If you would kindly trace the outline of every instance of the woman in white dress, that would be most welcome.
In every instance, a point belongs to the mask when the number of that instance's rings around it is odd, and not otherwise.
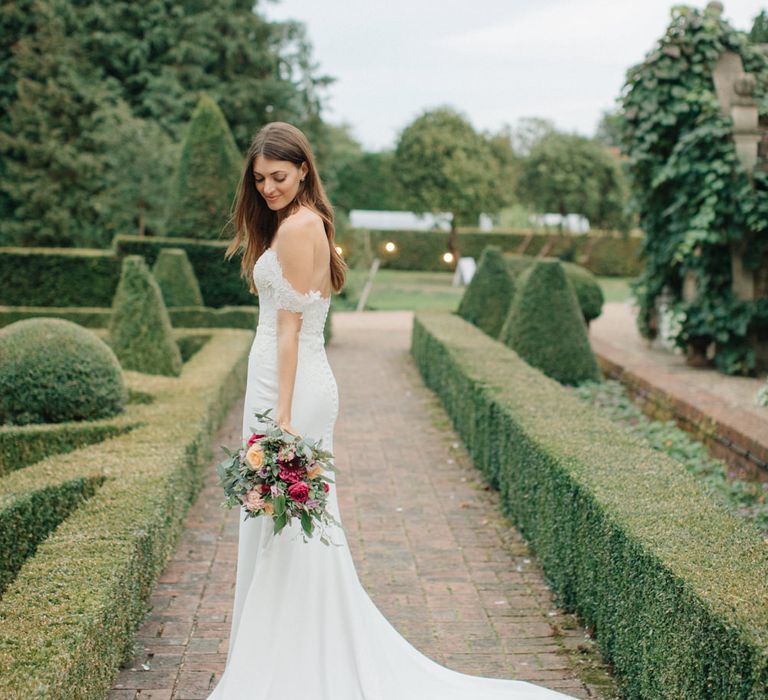
[[[331,525],[326,533],[337,546],[322,544],[317,536],[304,543],[297,521],[273,536],[271,517],[244,518],[241,511],[236,584],[227,667],[208,700],[561,700],[570,697],[527,682],[479,677],[453,671],[426,657],[401,636],[374,604],[359,581],[343,529]],[[238,190],[234,219],[236,234],[226,254],[243,253],[243,271],[252,291],[258,291],[260,312],[256,335],[250,354],[243,423],[243,438],[262,426],[253,415],[271,408],[271,415],[289,432],[321,440],[324,447],[333,451],[333,432],[339,405],[336,382],[325,353],[323,331],[332,293],[343,287],[346,265],[334,247],[333,215],[316,169],[313,155],[303,132],[288,124],[277,122],[264,126],[253,139]],[[329,490],[328,510],[341,522],[335,483]]]

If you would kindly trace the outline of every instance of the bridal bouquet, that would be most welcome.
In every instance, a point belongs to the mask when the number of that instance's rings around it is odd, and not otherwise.
[[[217,473],[225,494],[224,507],[243,506],[246,511],[246,518],[262,515],[272,516],[276,535],[296,517],[300,520],[304,541],[313,536],[317,523],[322,531],[320,539],[325,545],[330,544],[323,527],[330,523],[341,525],[326,508],[329,488],[328,483],[336,483],[327,476],[325,472],[336,471],[332,453],[321,447],[322,439],[316,442],[282,430],[269,415],[270,409],[263,413],[254,413],[260,422],[268,425],[265,433],[253,432],[241,448],[234,451],[222,446],[228,457],[217,466]]]

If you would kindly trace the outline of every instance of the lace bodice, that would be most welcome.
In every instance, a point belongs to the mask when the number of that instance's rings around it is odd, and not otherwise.
[[[330,304],[330,296],[325,299],[317,289],[304,294],[298,292],[284,276],[276,251],[269,248],[258,258],[253,270],[254,279],[259,295],[259,314],[258,329],[263,332],[275,333],[277,329],[277,310],[280,308],[302,313],[301,337],[322,336],[326,318]]]

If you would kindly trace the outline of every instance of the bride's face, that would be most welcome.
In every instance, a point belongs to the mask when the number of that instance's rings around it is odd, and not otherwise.
[[[253,164],[253,171],[256,188],[270,209],[274,211],[281,210],[290,204],[296,196],[307,173],[307,165],[303,162],[300,167],[289,161],[268,159],[262,155],[257,155]]]

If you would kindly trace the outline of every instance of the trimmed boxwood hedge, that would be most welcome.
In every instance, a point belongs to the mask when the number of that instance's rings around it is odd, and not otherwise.
[[[258,319],[258,306],[224,307],[217,309],[206,307],[173,307],[167,308],[173,328],[238,328],[254,330]],[[66,319],[89,328],[107,328],[112,312],[111,308],[67,307],[45,307],[18,306],[14,307],[0,307],[0,328],[21,319],[45,316]]]
[[[0,247],[0,304],[7,306],[26,305],[59,307],[80,306],[110,306],[117,286],[120,274],[120,261],[111,250],[50,248]]]
[[[43,424],[20,426],[0,426],[0,477],[10,472],[30,465],[46,457],[67,452],[123,434],[136,427],[139,423],[120,417],[90,421],[77,421],[52,424]]]
[[[125,373],[133,390],[152,393],[156,399],[150,404],[129,404],[128,412],[146,425],[121,436],[65,454],[57,455],[0,479],[0,498],[9,498],[34,491],[42,484],[52,488],[74,479],[105,479],[93,496],[63,521],[26,561],[0,601],[0,697],[69,700],[105,697],[121,664],[130,654],[134,634],[145,615],[150,592],[177,540],[188,507],[202,485],[203,471],[211,458],[210,441],[232,403],[243,393],[253,332],[227,329],[208,332],[213,338],[185,365],[180,378]]]
[[[527,240],[526,255],[537,255],[549,241],[555,243],[547,255],[571,258],[598,276],[636,276],[642,271],[643,263],[639,256],[643,238],[601,233],[557,236],[525,230],[504,232],[458,232],[458,246],[461,256],[470,256],[478,260],[483,249],[488,245],[497,245],[506,253],[516,253]],[[455,265],[443,261],[442,256],[447,250],[448,233],[436,231],[390,231],[351,229],[344,233],[340,241],[345,250],[344,256],[360,265],[369,266],[373,255],[380,257],[382,268],[411,270],[452,271]],[[396,243],[396,250],[390,253],[383,248],[388,241]]]
[[[768,550],[756,532],[713,501],[698,482],[676,461],[652,450],[521,359],[514,353],[453,313],[417,312],[414,321],[411,352],[427,385],[437,392],[478,468],[500,492],[504,509],[531,543],[562,606],[578,613],[595,632],[603,654],[613,665],[627,698],[699,700],[765,700],[768,682]]]
[[[40,543],[76,508],[86,500],[92,497],[102,483],[104,478],[94,477],[73,479],[53,486],[44,486],[35,490],[18,494],[6,495],[0,499],[0,597],[8,585],[14,578],[25,561],[32,556]]]

